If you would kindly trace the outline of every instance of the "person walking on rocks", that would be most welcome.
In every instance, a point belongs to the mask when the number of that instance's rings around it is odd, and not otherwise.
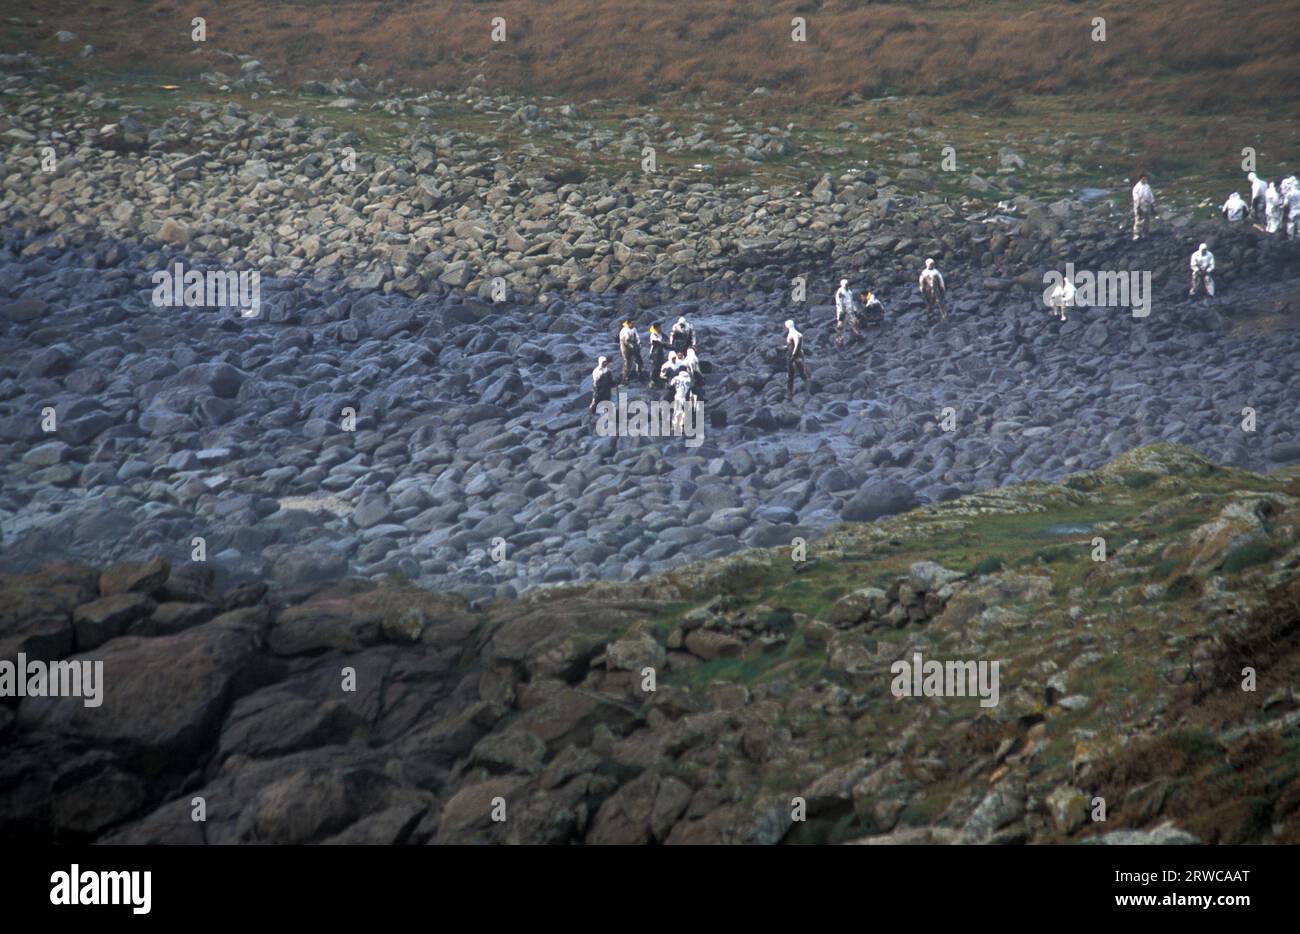
[[[671,412],[671,424],[673,432],[684,433],[687,406],[693,403],[693,383],[690,370],[683,366],[674,376],[670,382],[669,386],[672,405]]]
[[[1284,201],[1285,224],[1284,229],[1286,236],[1292,240],[1300,239],[1300,184],[1294,183],[1288,186]]]
[[[600,355],[596,366],[593,370],[591,375],[593,390],[593,395],[588,411],[594,413],[599,403],[611,401],[611,396],[614,386],[614,378],[608,364],[608,358]]]
[[[1154,195],[1148,180],[1149,176],[1143,172],[1132,190],[1134,221],[1132,239],[1136,242],[1140,237],[1149,235],[1151,221],[1155,211],[1155,202]]]
[[[837,346],[842,346],[844,342],[844,327],[847,322],[856,329],[855,322],[853,322],[854,304],[854,298],[847,279],[841,279],[839,288],[834,296],[836,313],[836,332],[835,341]]]
[[[1075,294],[1075,287],[1070,277],[1062,277],[1060,281],[1050,294],[1049,307],[1062,323],[1066,321],[1066,309],[1073,305]]]
[[[926,258],[925,267],[918,280],[920,289],[926,300],[927,321],[931,320],[937,310],[940,320],[946,320],[947,314],[945,301],[946,287],[941,273],[935,266],[933,258]]]
[[[691,402],[703,401],[702,391],[703,379],[699,360],[693,347],[687,350],[683,358],[684,370],[689,373],[691,380]]]
[[[1276,233],[1281,229],[1283,200],[1277,183],[1269,183],[1265,191],[1265,204],[1266,232],[1272,234]]]
[[[1246,202],[1241,197],[1239,193],[1234,191],[1225,202],[1221,209],[1221,211],[1226,221],[1234,223],[1243,220],[1246,216],[1248,209]]]
[[[682,315],[673,326],[670,333],[670,347],[680,355],[684,355],[687,349],[693,348],[695,343],[694,329]]]
[[[684,367],[683,357],[673,350],[669,352],[667,361],[662,365],[659,374],[661,384],[667,387],[666,400],[671,401],[673,397],[672,381]]]
[[[1212,275],[1215,265],[1213,254],[1208,249],[1207,244],[1201,243],[1197,251],[1193,253],[1190,260],[1191,276],[1191,288],[1189,292],[1189,297],[1197,295],[1199,291],[1203,290],[1205,294],[1212,297],[1216,293]]]
[[[795,377],[797,373],[803,377],[805,389],[809,390],[810,378],[804,359],[804,352],[803,335],[796,328],[793,320],[787,319],[784,324],[786,332],[787,374],[787,387],[788,395],[793,399]]]
[[[1255,172],[1249,172],[1247,178],[1251,185],[1250,204],[1252,222],[1257,225],[1262,224],[1264,220],[1267,185]]]
[[[659,373],[663,366],[665,358],[666,346],[663,335],[656,324],[651,324],[649,329],[650,351],[649,376],[649,384],[651,388],[657,388],[660,380]]]
[[[1285,237],[1294,239],[1297,219],[1295,205],[1297,201],[1297,188],[1300,188],[1300,183],[1294,174],[1282,179],[1278,187],[1281,197],[1281,229]]]
[[[643,376],[644,372],[641,353],[639,334],[630,320],[625,320],[619,335],[619,344],[623,367],[621,383],[625,386],[631,378]]]

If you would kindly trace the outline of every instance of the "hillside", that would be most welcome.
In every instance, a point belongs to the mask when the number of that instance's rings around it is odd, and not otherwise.
[[[463,87],[480,72],[491,85],[568,97],[632,97],[683,90],[734,99],[762,86],[824,102],[848,96],[944,94],[984,105],[1011,106],[1020,94],[1086,94],[1102,110],[1120,102],[1162,112],[1227,114],[1281,106],[1293,111],[1300,68],[1294,54],[1300,25],[1288,0],[1241,3],[1213,0],[1154,5],[1136,0],[1102,3],[948,0],[929,2],[819,2],[815,0],[764,0],[739,7],[714,0],[608,3],[597,0],[504,0],[494,4],[366,1],[337,5],[301,0],[227,0],[208,15],[207,41],[197,47],[190,37],[193,9],[165,0],[86,5],[65,0],[50,0],[5,19],[0,48],[77,56],[86,43],[96,50],[81,66],[190,76],[229,65],[222,52],[248,53],[294,80],[360,76],[421,88]],[[792,17],[806,20],[807,42],[791,42]],[[505,18],[505,42],[492,42],[492,17]],[[1106,18],[1106,41],[1092,41],[1094,16]],[[54,33],[71,31],[77,38],[60,43]]]

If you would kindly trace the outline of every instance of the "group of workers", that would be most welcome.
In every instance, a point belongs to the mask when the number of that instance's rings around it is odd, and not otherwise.
[[[1291,239],[1300,239],[1300,184],[1294,174],[1268,183],[1252,171],[1246,176],[1252,190],[1249,203],[1237,192],[1232,192],[1219,211],[1227,222],[1236,223],[1248,219],[1267,234],[1281,233]],[[1201,294],[1214,296],[1215,288],[1212,273],[1215,267],[1214,257],[1206,243],[1201,243],[1190,259],[1191,284],[1188,295],[1192,297]],[[1132,190],[1134,216],[1133,237],[1135,241],[1148,234],[1155,207],[1155,200],[1147,175],[1142,173]],[[1057,309],[1056,294],[1069,287],[1065,282],[1053,292],[1052,308]],[[1062,304],[1059,317],[1065,320]]]
[[[1290,239],[1300,238],[1300,186],[1295,175],[1279,178],[1271,182],[1261,179],[1254,171],[1247,175],[1251,194],[1249,204],[1237,192],[1233,192],[1220,210],[1229,222],[1239,222],[1249,217],[1252,223],[1260,227],[1270,234],[1281,232]]]
[[[678,318],[666,338],[656,323],[649,326],[650,359],[648,368],[643,361],[640,335],[633,320],[623,320],[618,339],[623,371],[616,384],[627,385],[635,379],[646,378],[649,388],[666,390],[666,399],[678,407],[703,400],[703,375],[697,354],[694,328],[684,316]],[[843,346],[847,330],[860,339],[865,337],[865,327],[884,323],[884,306],[871,290],[856,296],[849,286],[849,280],[843,279],[835,296],[836,320],[836,345]],[[805,359],[803,334],[797,328],[793,319],[784,321],[785,339],[784,345],[788,394],[793,397],[796,378],[802,378],[805,389],[811,389],[811,380]],[[947,317],[944,280],[933,259],[927,259],[917,282],[926,301],[927,319]],[[600,356],[591,374],[593,391],[589,412],[595,412],[599,403],[611,401],[616,382],[609,357]]]
[[[624,320],[618,339],[622,367],[621,384],[646,376],[650,389],[666,389],[666,398],[677,406],[702,400],[703,378],[695,347],[695,329],[682,317],[678,318],[666,339],[656,324],[649,326],[650,358],[648,372],[642,361],[640,337],[632,320]],[[1294,175],[1267,184],[1250,172],[1251,198],[1249,204],[1234,191],[1222,208],[1223,217],[1233,223],[1249,217],[1269,234],[1281,231],[1294,240],[1300,232],[1300,185]],[[861,339],[868,324],[884,322],[884,307],[872,291],[855,295],[845,278],[835,294],[835,344],[842,347],[847,331]],[[917,281],[926,303],[927,321],[947,319],[946,284],[933,259],[928,257]],[[787,392],[792,398],[797,375],[809,390],[811,383],[804,355],[804,338],[792,319],[784,321]],[[1155,198],[1147,174],[1143,173],[1132,189],[1134,242],[1149,234],[1155,211]],[[1207,244],[1202,242],[1190,258],[1191,284],[1189,295],[1214,295],[1214,257]],[[610,401],[616,381],[606,356],[601,356],[592,374],[593,395],[589,410],[594,412],[601,401]],[[1049,307],[1064,322],[1067,308],[1073,303],[1074,285],[1065,277],[1049,296]]]
[[[868,291],[855,295],[849,285],[849,279],[842,279],[834,297],[836,313],[836,329],[835,344],[840,347],[844,344],[846,329],[859,338],[864,337],[865,326],[884,323],[884,306],[874,292]],[[946,320],[947,315],[945,282],[933,259],[928,257],[918,280],[918,285],[926,303],[927,322],[935,319]]]
[[[640,336],[633,321],[624,319],[617,339],[622,362],[621,385],[628,385],[633,379],[646,378],[649,388],[666,390],[666,399],[679,407],[703,400],[704,381],[699,359],[696,353],[694,327],[682,316],[672,327],[666,339],[656,323],[649,326],[650,359],[648,369],[643,361]],[[594,412],[601,401],[611,401],[615,380],[607,357],[601,355],[592,374],[593,396],[588,410]]]
[[[1250,187],[1250,200],[1245,200],[1238,191],[1232,192],[1219,211],[1230,224],[1248,219],[1266,233],[1273,234],[1281,232],[1290,239],[1300,239],[1300,183],[1295,175],[1279,178],[1271,182],[1262,179],[1253,171],[1246,176]],[[1155,198],[1146,173],[1142,174],[1132,189],[1134,218],[1133,237],[1135,241],[1148,234],[1155,209]]]
[[[619,385],[626,385],[634,379],[645,377],[649,388],[666,390],[665,399],[673,404],[675,412],[686,405],[703,401],[704,378],[695,346],[695,330],[683,315],[673,326],[666,341],[656,323],[649,326],[650,360],[648,371],[642,360],[640,338],[634,323],[628,319],[623,322],[619,335],[619,344],[623,367]],[[802,377],[806,389],[810,386],[810,376],[805,362],[803,337],[791,318],[784,322],[787,378],[787,392],[793,396],[796,375]],[[593,390],[589,411],[594,413],[601,402],[611,402],[616,382],[608,357],[600,356],[591,375]]]

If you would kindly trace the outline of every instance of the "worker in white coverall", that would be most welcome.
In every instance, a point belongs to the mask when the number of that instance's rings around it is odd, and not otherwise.
[[[803,378],[805,390],[809,391],[810,377],[804,358],[804,350],[803,335],[795,327],[794,320],[786,320],[784,324],[786,332],[787,378],[787,393],[793,399],[795,378],[799,374]]]
[[[946,320],[947,312],[945,300],[946,292],[946,286],[941,273],[935,266],[933,258],[926,258],[925,267],[919,276],[918,283],[926,302],[927,322],[937,310],[941,320]]]
[[[1265,217],[1266,223],[1265,228],[1267,233],[1277,233],[1281,227],[1283,199],[1276,183],[1269,183],[1265,191]]]
[[[1282,220],[1281,224],[1284,235],[1294,240],[1297,227],[1297,222],[1295,206],[1296,202],[1295,195],[1300,184],[1294,174],[1283,179],[1279,185],[1279,189],[1282,199]]]
[[[1220,211],[1228,222],[1239,222],[1245,218],[1248,210],[1248,206],[1238,192],[1233,192],[1225,202]]]
[[[683,358],[684,368],[690,374],[691,382],[691,402],[703,401],[702,389],[704,384],[700,362],[693,347],[687,350]]]
[[[596,412],[598,405],[602,402],[611,402],[611,396],[614,385],[614,377],[608,365],[608,357],[600,356],[596,365],[591,374],[593,393],[588,412]]]
[[[1286,236],[1293,240],[1300,239],[1300,184],[1290,185],[1285,198],[1285,228]]]
[[[1247,178],[1251,186],[1250,205],[1252,221],[1257,224],[1262,223],[1264,219],[1266,184],[1255,172],[1249,172]]]
[[[1190,260],[1191,276],[1191,287],[1188,297],[1197,295],[1199,291],[1204,290],[1205,295],[1212,296],[1216,293],[1212,276],[1215,265],[1213,254],[1208,250],[1207,244],[1201,243],[1197,251],[1193,253]]]
[[[837,345],[842,345],[844,341],[844,329],[853,314],[853,298],[848,279],[841,279],[839,288],[835,294],[836,324],[836,332],[835,341]]]
[[[1050,294],[1049,305],[1054,314],[1063,322],[1067,320],[1066,309],[1073,305],[1075,294],[1075,286],[1069,277],[1062,277],[1061,281]]]
[[[1143,173],[1132,189],[1132,195],[1134,218],[1132,239],[1136,241],[1142,236],[1147,236],[1150,231],[1150,226],[1155,210],[1155,202],[1154,195],[1148,180],[1148,175]]]

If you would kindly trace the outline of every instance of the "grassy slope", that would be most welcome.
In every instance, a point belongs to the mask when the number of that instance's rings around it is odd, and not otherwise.
[[[1121,208],[1128,181],[1140,170],[1150,170],[1163,203],[1212,209],[1242,183],[1241,148],[1251,145],[1268,177],[1294,170],[1300,138],[1300,61],[1293,54],[1300,25],[1283,0],[1241,6],[1221,0],[1194,0],[1166,9],[1131,1],[1092,8],[1069,2],[762,3],[743,14],[715,0],[607,5],[589,1],[489,4],[264,2],[229,0],[208,16],[208,43],[189,40],[189,10],[153,0],[93,5],[47,0],[33,14],[0,19],[0,47],[65,57],[64,81],[89,83],[150,119],[169,117],[179,102],[232,100],[356,131],[370,150],[393,150],[425,127],[491,137],[506,156],[525,151],[528,161],[616,178],[637,170],[640,155],[611,146],[580,153],[573,143],[591,132],[621,137],[629,119],[655,114],[671,131],[733,145],[770,126],[789,133],[795,150],[759,165],[693,150],[658,151],[661,171],[683,178],[725,177],[768,189],[779,184],[810,186],[820,174],[865,165],[893,176],[912,152],[934,179],[925,189],[948,197],[971,196],[963,181],[970,172],[996,179],[999,148],[1010,147],[1027,159],[1015,189],[1046,201],[1088,186],[1114,189]],[[385,77],[416,88],[462,87],[480,71],[494,88],[534,95],[552,119],[561,100],[579,103],[580,123],[526,131],[506,113],[476,112],[463,102],[440,102],[429,121],[378,110],[339,111],[312,97],[227,94],[193,80],[207,70],[237,76],[240,64],[231,53],[254,55],[274,70],[279,87],[304,78],[362,77],[371,85]],[[788,42],[788,21],[796,14],[809,20],[809,43]],[[491,43],[488,22],[494,14],[507,17],[507,43]],[[1090,41],[1091,16],[1107,17],[1107,42]],[[944,145],[956,150],[957,171],[940,171]],[[66,27],[79,37],[61,45],[52,36]],[[155,90],[164,80],[183,84],[174,95]],[[757,84],[774,89],[771,97],[747,97]],[[867,97],[901,93],[902,99],[847,99],[855,91]],[[89,60],[78,57],[84,41],[99,49]]]
[[[1264,475],[1212,466],[1183,447],[1158,445],[1133,451],[1098,471],[1077,475],[1060,486],[1029,482],[872,524],[842,526],[811,547],[809,562],[796,564],[785,549],[759,550],[689,566],[644,584],[579,586],[538,594],[529,601],[540,618],[564,620],[576,602],[640,603],[645,619],[600,635],[602,642],[629,628],[665,641],[686,614],[710,603],[730,620],[783,620],[787,641],[764,652],[755,642],[740,657],[670,666],[660,686],[697,697],[714,695],[726,684],[744,684],[749,702],[738,715],[742,731],[755,704],[780,697],[779,728],[791,731],[787,750],[757,766],[741,756],[683,754],[661,768],[693,785],[723,782],[753,808],[857,761],[898,761],[913,779],[897,827],[952,824],[947,809],[1007,778],[1025,782],[1040,801],[1061,784],[1107,799],[1107,823],[1088,823],[1069,836],[1041,831],[1034,839],[1062,841],[1172,819],[1207,842],[1300,841],[1300,735],[1293,724],[1300,700],[1292,689],[1300,672],[1300,468]],[[863,624],[840,632],[824,625],[836,600],[857,588],[887,585],[922,559],[972,574],[973,584],[934,621],[897,628]],[[890,662],[916,649],[929,658],[1002,660],[1002,701],[995,710],[982,710],[969,698],[897,700],[888,692]],[[1267,499],[1266,539],[1234,545],[1235,530],[1197,542],[1192,531],[1216,522],[1225,505]],[[878,831],[865,802],[852,811],[832,809],[795,833],[800,839],[840,839]],[[1068,671],[1068,694],[1087,697],[1080,709],[1065,709],[1043,692],[1047,678]],[[1034,577],[1049,583],[1044,596],[1016,595],[1014,586]],[[834,660],[846,648],[860,649],[866,665],[847,669]],[[1258,691],[1241,691],[1241,667],[1257,669]],[[1108,560],[1093,561],[1093,536],[1107,538]],[[853,700],[828,714],[825,704],[837,690]]]
[[[1293,105],[1300,68],[1293,53],[1300,27],[1287,0],[1196,0],[1164,5],[1131,0],[1085,5],[1065,0],[944,0],[870,3],[761,0],[741,6],[710,0],[602,2],[598,0],[502,0],[493,4],[364,0],[347,4],[285,0],[227,0],[208,13],[208,42],[197,51],[189,36],[191,8],[165,0],[88,5],[66,0],[43,0],[32,13],[1,24],[0,47],[75,55],[85,41],[103,50],[94,60],[115,71],[148,68],[177,75],[226,65],[217,50],[251,54],[296,79],[365,73],[419,87],[463,86],[479,71],[494,85],[527,89],[530,93],[631,98],[654,91],[687,90],[734,98],[761,84],[825,102],[854,92],[866,96],[956,93],[983,104],[1010,102],[1021,95],[1082,94],[1104,109],[1118,100],[1178,113],[1234,113],[1261,106]],[[807,42],[789,41],[793,16],[807,19]],[[506,19],[507,41],[490,40],[493,16]],[[1092,41],[1092,18],[1106,17],[1106,42]],[[59,28],[77,32],[79,40],[60,46],[52,37]]]

